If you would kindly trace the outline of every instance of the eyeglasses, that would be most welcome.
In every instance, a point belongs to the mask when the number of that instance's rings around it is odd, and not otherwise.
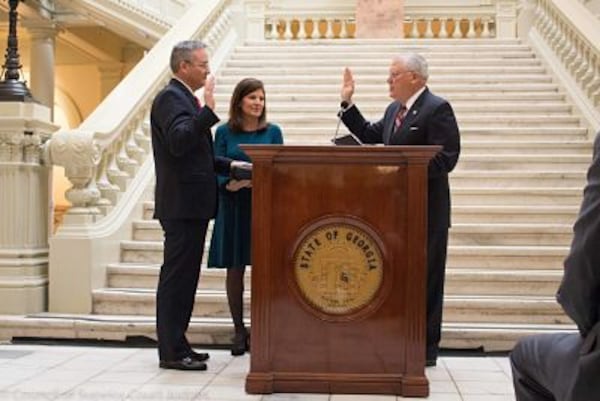
[[[388,76],[389,79],[394,79],[407,72],[411,73],[414,71],[407,70],[403,70],[405,71],[400,71],[390,72]]]
[[[185,60],[186,63],[195,67],[204,69],[208,68],[209,64],[208,62],[194,63],[188,60]]]

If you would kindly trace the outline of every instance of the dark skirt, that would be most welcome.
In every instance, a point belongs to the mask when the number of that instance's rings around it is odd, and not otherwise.
[[[251,189],[247,188],[243,188],[236,192],[232,192],[222,189],[219,195],[219,203],[217,215],[215,220],[209,253],[208,263],[208,267],[223,268],[238,268],[251,264]]]

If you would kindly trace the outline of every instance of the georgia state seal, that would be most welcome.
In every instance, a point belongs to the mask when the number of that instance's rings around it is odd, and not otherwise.
[[[371,302],[380,290],[383,280],[383,266],[381,250],[371,234],[357,226],[345,222],[324,224],[305,234],[296,247],[293,256],[294,275],[297,286],[305,300],[309,305],[324,313],[337,316],[351,314],[360,310]]]

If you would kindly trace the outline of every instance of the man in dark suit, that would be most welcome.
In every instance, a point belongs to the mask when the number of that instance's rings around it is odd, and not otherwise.
[[[571,317],[577,325],[579,333],[562,333],[539,335],[524,338],[517,343],[510,356],[515,392],[517,401],[600,401],[600,131],[595,138],[593,160],[587,175],[587,182],[579,214],[574,226],[574,234],[569,255],[564,262],[564,275],[557,294],[557,300],[567,315]]]
[[[198,282],[207,226],[210,219],[215,216],[217,207],[217,173],[225,174],[246,163],[214,157],[211,127],[220,120],[215,114],[214,77],[207,78],[210,71],[206,47],[201,41],[189,41],[179,42],[172,50],[170,62],[173,77],[165,88],[160,91],[154,100],[151,111],[151,126],[156,178],[154,217],[158,219],[164,231],[164,259],[161,267],[156,297],[157,311],[156,321],[160,367],[166,369],[203,370],[207,368],[205,362],[210,356],[206,353],[197,353],[193,351],[185,336],[191,316]],[[193,93],[204,86],[204,107],[200,105]]]
[[[341,94],[343,108],[341,118],[350,131],[366,143],[382,143],[386,145],[441,145],[442,149],[430,162],[428,170],[428,233],[427,312],[427,336],[426,360],[427,366],[434,366],[437,360],[441,331],[445,271],[447,249],[448,231],[450,224],[450,198],[448,176],[457,163],[460,151],[459,129],[452,108],[448,102],[430,92],[426,85],[428,77],[428,68],[426,60],[418,54],[406,54],[394,58],[391,63],[387,82],[389,86],[389,95],[393,100],[386,109],[383,118],[374,123],[367,122],[352,101],[354,90],[354,81],[350,69],[345,69]]]

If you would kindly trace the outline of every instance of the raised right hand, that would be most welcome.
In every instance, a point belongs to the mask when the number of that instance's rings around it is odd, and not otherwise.
[[[340,96],[341,94],[341,100],[350,103],[355,89],[355,84],[351,70],[347,67],[344,69],[342,86]]]
[[[215,77],[211,75],[207,79],[204,86],[204,104],[208,106],[211,110],[215,111],[215,100],[214,95],[215,81]]]

